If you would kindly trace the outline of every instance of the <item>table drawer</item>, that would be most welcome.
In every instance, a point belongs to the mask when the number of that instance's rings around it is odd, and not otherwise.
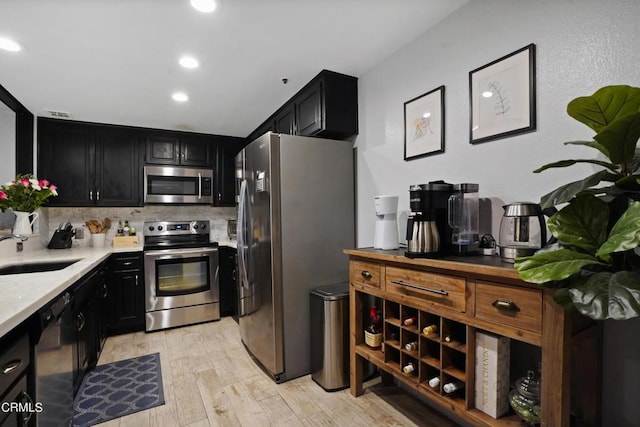
[[[391,267],[386,267],[385,280],[386,291],[407,296],[417,298],[422,302],[462,312],[466,312],[466,281],[463,277],[452,276],[407,269]]]
[[[382,268],[380,264],[357,261],[350,261],[350,279],[352,284],[357,285],[371,286],[373,287],[380,288],[381,282],[381,270]]]
[[[9,342],[3,342],[2,346],[8,346],[0,352],[0,395],[4,393],[9,386],[24,372],[30,363],[29,344],[29,338],[28,334],[24,334],[16,339]]]
[[[476,285],[476,317],[482,319],[509,325],[541,334],[542,324],[542,291],[534,289],[504,285],[494,283],[478,281]]]

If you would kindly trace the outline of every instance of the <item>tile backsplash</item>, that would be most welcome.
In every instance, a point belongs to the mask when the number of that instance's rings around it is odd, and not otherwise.
[[[106,236],[105,245],[110,246],[116,232],[118,221],[129,221],[129,225],[136,228],[138,235],[144,235],[143,224],[146,221],[173,220],[209,220],[211,229],[211,241],[223,241],[228,240],[227,231],[227,220],[236,218],[236,208],[232,207],[224,208],[196,205],[173,206],[169,205],[149,205],[149,206],[129,208],[58,208],[51,207],[42,209],[42,214],[40,218],[39,231],[46,244],[59,224],[69,221],[75,229],[83,229],[84,239],[73,238],[73,246],[91,246],[91,240],[89,230],[83,223],[87,220],[94,219],[100,221],[107,217],[111,219],[112,225]]]

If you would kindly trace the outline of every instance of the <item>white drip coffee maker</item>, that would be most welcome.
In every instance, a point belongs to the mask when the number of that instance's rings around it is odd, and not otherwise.
[[[398,196],[384,195],[374,196],[376,219],[374,241],[374,249],[380,249],[387,250],[399,248],[399,242],[397,222],[397,218]]]

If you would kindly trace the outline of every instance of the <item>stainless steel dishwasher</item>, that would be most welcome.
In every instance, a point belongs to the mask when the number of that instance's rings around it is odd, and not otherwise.
[[[38,311],[35,338],[36,342],[35,349],[36,401],[42,404],[42,412],[36,414],[37,426],[70,426],[73,418],[73,374],[74,346],[76,330],[71,308],[72,294],[65,292]]]

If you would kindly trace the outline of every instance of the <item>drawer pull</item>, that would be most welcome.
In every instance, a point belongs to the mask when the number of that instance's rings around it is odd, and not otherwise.
[[[126,261],[124,262],[123,263],[124,266],[129,266],[133,264],[133,261]]]
[[[19,368],[22,364],[22,360],[18,359],[9,362],[4,366],[3,370],[3,374],[6,375],[10,374],[10,373]]]
[[[427,288],[413,284],[405,282],[401,280],[392,280],[391,283],[408,287],[416,289],[423,291],[434,293],[439,295],[448,296],[449,294],[448,292],[442,289],[438,290],[439,289],[435,289]]]
[[[373,276],[369,271],[365,270],[361,272],[361,276],[365,279],[367,280],[371,280],[373,277]]]
[[[500,299],[496,299],[492,304],[494,307],[500,310],[503,310],[515,312],[519,312],[520,308],[513,302],[509,300]]]

